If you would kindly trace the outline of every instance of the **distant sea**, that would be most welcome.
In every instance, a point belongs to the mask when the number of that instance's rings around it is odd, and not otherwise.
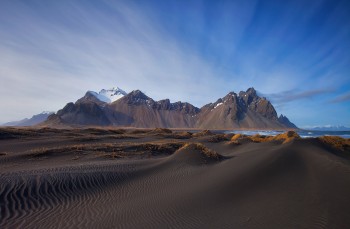
[[[338,136],[344,138],[350,138],[350,131],[323,131],[305,130],[298,130],[297,133],[303,138],[319,137],[324,136]],[[270,131],[264,130],[234,130],[232,131],[225,131],[225,133],[231,133],[249,135],[256,135],[254,134],[265,135],[274,136],[286,132],[284,131],[280,131],[268,130]]]

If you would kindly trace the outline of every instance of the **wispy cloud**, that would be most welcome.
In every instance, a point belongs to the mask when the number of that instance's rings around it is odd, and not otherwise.
[[[283,91],[285,92],[278,93],[266,94],[260,93],[261,95],[270,99],[274,102],[278,104],[282,104],[292,102],[297,100],[310,99],[311,99],[317,96],[331,93],[335,91],[334,89],[319,89],[303,91],[299,91],[295,89],[296,90]]]
[[[350,93],[348,93],[338,96],[335,98],[329,101],[332,103],[338,103],[349,102],[350,100]]]
[[[88,6],[81,8],[77,5],[71,5],[61,8],[63,16],[75,22],[67,21],[68,27],[58,23],[50,23],[22,5],[18,6],[28,13],[24,15],[15,14],[12,21],[8,21],[15,29],[11,34],[3,30],[0,34],[2,37],[0,45],[0,59],[2,63],[0,75],[2,83],[0,87],[0,104],[8,108],[6,112],[2,110],[2,117],[8,116],[22,118],[24,112],[28,116],[43,109],[51,109],[56,110],[63,106],[65,102],[74,101],[80,97],[88,90],[98,90],[105,87],[117,85],[128,91],[140,89],[156,99],[167,97],[173,100],[188,100],[197,105],[202,105],[203,101],[210,101],[212,96],[218,97],[223,95],[220,91],[212,88],[219,88],[224,85],[224,80],[217,76],[222,74],[215,66],[185,44],[181,44],[169,34],[164,31],[153,21],[132,5],[118,4],[109,5],[112,15],[105,15]],[[15,99],[25,98],[34,102],[19,106],[8,99],[9,97]],[[20,25],[25,21],[31,21],[28,27]],[[71,23],[81,29],[76,31]],[[201,93],[206,91],[211,91],[211,93]]]
[[[349,5],[344,1],[285,1],[281,4],[271,0],[261,1],[193,1],[185,3],[181,1],[143,1],[135,3],[131,1],[50,1],[46,3],[27,1],[3,0],[0,9],[0,108],[0,123],[30,116],[43,110],[58,110],[67,102],[76,100],[88,90],[97,90],[107,87],[118,86],[128,91],[136,89],[142,90],[155,99],[169,98],[173,101],[181,100],[190,102],[197,106],[213,101],[231,91],[245,90],[252,86],[263,93],[279,108],[284,112],[286,104],[296,101],[300,102],[298,110],[288,108],[286,115],[290,118],[299,117],[297,112],[311,107],[307,102],[315,98],[330,101],[332,91],[325,88],[348,90],[350,88],[349,73],[350,56],[347,51],[350,43],[349,24]],[[320,103],[313,103],[313,111],[321,107]]]

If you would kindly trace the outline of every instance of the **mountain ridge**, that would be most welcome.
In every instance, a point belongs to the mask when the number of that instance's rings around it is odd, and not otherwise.
[[[56,112],[48,111],[44,111],[40,113],[32,116],[31,118],[25,118],[21,120],[8,122],[1,125],[4,126],[31,126],[36,125],[44,121],[51,115],[55,113]]]
[[[323,126],[306,127],[304,127],[301,129],[316,131],[350,131],[350,127],[348,127],[341,125],[325,125]]]
[[[254,88],[249,88],[245,91],[240,91],[238,94],[234,92],[230,92],[225,96],[213,103],[209,103],[200,108],[196,107],[189,103],[180,101],[172,103],[167,99],[156,101],[149,97],[140,90],[135,90],[110,103],[99,100],[96,96],[88,91],[85,96],[79,99],[74,103],[69,103],[55,114],[50,116],[42,125],[90,125],[113,126],[125,126],[145,128],[159,127],[170,128],[190,128],[213,129],[246,128],[281,129],[298,128],[284,115],[277,116],[277,113],[272,104],[264,97],[258,96]]]

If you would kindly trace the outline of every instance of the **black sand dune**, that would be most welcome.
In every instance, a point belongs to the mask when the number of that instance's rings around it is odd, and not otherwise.
[[[350,153],[346,147],[341,150],[318,139],[295,139],[282,144],[282,141],[270,141],[258,143],[251,141],[231,142],[229,138],[217,137],[219,141],[213,141],[214,134],[193,136],[185,138],[170,138],[171,134],[178,135],[167,131],[142,131],[133,134],[129,131],[114,132],[110,130],[100,135],[96,134],[97,130],[84,130],[58,131],[52,134],[33,130],[31,135],[22,135],[11,133],[13,137],[0,139],[0,228],[342,228],[350,228],[350,165],[346,155]],[[100,137],[92,141],[79,141],[78,137],[83,138],[92,137],[91,135]]]

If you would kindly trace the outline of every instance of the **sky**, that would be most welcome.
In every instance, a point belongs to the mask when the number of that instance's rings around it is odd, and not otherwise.
[[[270,100],[279,114],[284,114],[299,127],[330,125],[350,125],[350,0],[307,0],[281,1],[275,0],[187,1],[183,0],[171,1],[142,1],[48,0],[0,0],[0,123],[22,119],[46,111],[57,111],[67,103],[76,101],[89,90],[97,91],[117,86],[128,92],[139,89],[155,100],[169,98],[172,102],[187,101],[198,107],[217,100],[231,91],[238,92],[253,86],[260,95]]]

